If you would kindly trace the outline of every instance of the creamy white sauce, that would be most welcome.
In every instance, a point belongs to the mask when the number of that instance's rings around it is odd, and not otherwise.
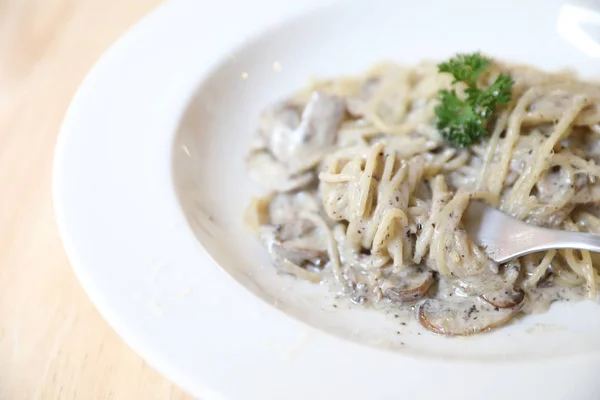
[[[577,81],[573,76],[549,74],[529,68],[494,65],[482,85],[501,71],[510,74],[515,81],[512,106],[493,118],[488,139],[467,149],[456,149],[445,144],[436,129],[434,111],[439,90],[449,88],[453,79],[438,72],[434,64],[423,63],[411,69],[385,63],[358,77],[320,82],[265,111],[246,163],[251,177],[272,193],[268,197],[253,202],[249,213],[254,225],[260,226],[261,238],[278,270],[330,286],[337,294],[352,301],[400,315],[415,314],[423,326],[436,333],[447,335],[469,335],[498,327],[520,313],[544,312],[553,301],[575,301],[594,296],[600,278],[593,265],[599,259],[586,252],[571,253],[563,251],[529,256],[501,266],[493,262],[470,239],[462,227],[462,214],[472,199],[483,198],[509,214],[536,225],[600,233],[600,142],[600,86]]]

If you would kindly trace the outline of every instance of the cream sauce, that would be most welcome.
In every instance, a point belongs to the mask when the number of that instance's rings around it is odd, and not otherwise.
[[[462,226],[462,214],[472,199],[483,199],[510,214],[535,225],[600,233],[600,134],[600,87],[567,74],[549,74],[526,67],[496,64],[482,78],[481,84],[489,84],[500,71],[510,74],[515,81],[512,105],[492,119],[490,138],[466,150],[447,147],[434,126],[438,91],[449,88],[453,80],[446,74],[439,74],[434,64],[425,63],[409,68],[388,64],[379,65],[362,76],[317,82],[264,113],[246,162],[251,177],[272,193],[253,202],[245,218],[259,229],[260,236],[275,265],[284,272],[317,282],[328,282],[338,294],[358,304],[416,314],[422,325],[433,332],[446,335],[468,335],[488,330],[509,322],[517,313],[543,312],[553,301],[573,301],[594,297],[600,277],[594,268],[600,257],[566,250],[526,256],[501,266],[495,263],[471,241]]]

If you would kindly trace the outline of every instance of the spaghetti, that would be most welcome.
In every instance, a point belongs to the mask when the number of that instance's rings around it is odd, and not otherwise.
[[[595,298],[600,277],[595,267],[600,265],[598,257],[581,250],[556,250],[527,256],[499,266],[469,239],[461,224],[462,215],[471,200],[480,199],[523,221],[552,228],[600,233],[600,85],[580,81],[571,73],[545,73],[529,67],[496,63],[480,78],[484,85],[503,72],[513,78],[512,102],[490,121],[490,138],[465,150],[447,146],[434,125],[438,91],[451,88],[452,78],[438,72],[434,63],[422,63],[411,69],[386,62],[358,77],[314,81],[305,89],[265,112],[246,162],[251,176],[269,190],[269,195],[253,202],[248,212],[274,263],[284,271],[315,281],[333,281],[335,289],[360,305],[386,302],[393,307],[414,307],[423,326],[434,332],[449,335],[465,335],[480,332],[504,324],[520,312],[531,312],[545,308],[554,300]]]

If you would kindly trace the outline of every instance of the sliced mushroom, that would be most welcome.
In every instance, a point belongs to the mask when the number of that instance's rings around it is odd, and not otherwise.
[[[414,302],[425,296],[434,281],[434,276],[433,271],[423,268],[411,269],[400,274],[394,276],[387,279],[381,287],[385,297],[395,302],[404,303]]]
[[[365,81],[360,88],[357,97],[350,97],[346,98],[346,108],[349,114],[350,114],[354,117],[363,117],[366,115],[367,105],[377,91],[381,85],[381,79],[374,77]]]
[[[511,308],[498,308],[477,297],[469,297],[457,302],[447,302],[437,299],[430,299],[424,302],[419,309],[419,321],[423,327],[432,332],[448,336],[465,336],[490,330],[503,325],[516,315],[520,308],[519,306]]]
[[[269,190],[283,192],[294,190],[307,186],[315,180],[315,174],[311,171],[295,174],[289,171],[284,164],[278,162],[269,152],[260,149],[249,154],[246,160],[247,167],[250,178],[263,187]]]
[[[316,192],[305,190],[299,192],[285,193],[279,193],[273,196],[269,206],[269,220],[263,224],[269,223],[273,225],[280,225],[298,219],[302,213],[306,213],[306,212],[318,214],[322,210],[316,194]]]
[[[300,125],[302,109],[294,105],[284,103],[280,103],[270,108],[269,108],[262,113],[259,126],[259,137],[263,139],[267,144],[268,148],[271,140],[274,135],[280,135],[284,132],[289,132],[294,130]]]
[[[276,267],[283,271],[311,281],[320,281],[322,277],[318,272],[322,269],[328,260],[328,254],[326,249],[326,245],[316,228],[311,222],[304,219],[299,219],[280,225],[265,225],[260,228],[261,239],[267,248],[268,252]]]
[[[327,258],[326,245],[312,223],[304,219],[298,219],[298,220],[278,226],[278,234],[281,245],[282,255],[289,260],[297,264],[309,263],[315,266],[323,266]]]
[[[342,99],[323,93],[315,92],[301,115],[297,107],[289,105],[280,105],[264,113],[261,121],[259,134],[255,139],[252,149],[246,160],[247,167],[251,179],[267,189],[280,192],[295,190],[306,186],[315,180],[315,173],[311,170],[323,157],[328,148],[334,143],[338,126],[344,114],[344,105]]]
[[[516,306],[522,302],[525,294],[521,289],[516,287],[516,282],[519,277],[521,267],[519,261],[512,261],[499,267],[497,273],[488,272],[482,275],[471,277],[461,282],[461,287],[469,294],[475,296],[479,295],[483,299],[495,307],[502,308],[510,308]]]
[[[299,120],[295,120],[287,113],[283,113],[285,120],[280,123],[275,124],[271,132],[269,148],[276,159],[287,166],[290,171],[295,172],[304,171],[313,167],[321,160],[326,150],[334,143],[338,127],[344,113],[344,103],[342,99],[322,92],[315,92],[306,106]],[[298,126],[292,126],[297,122]]]
[[[516,306],[522,302],[525,295],[524,291],[516,286],[517,279],[519,278],[521,267],[519,262],[515,260],[501,266],[501,270],[484,286],[487,289],[481,294],[481,298],[496,307],[503,308],[511,308]]]
[[[488,293],[481,295],[481,298],[495,307],[502,308],[511,308],[516,306],[522,302],[524,298],[525,294],[523,290],[511,288],[503,291],[495,292]]]

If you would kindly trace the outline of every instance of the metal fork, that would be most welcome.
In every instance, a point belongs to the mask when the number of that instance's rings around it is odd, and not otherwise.
[[[600,252],[600,235],[544,228],[534,226],[513,218],[481,202],[477,201],[470,203],[463,217],[463,223],[471,239],[477,244],[482,247],[490,258],[498,263],[502,263],[517,257],[540,251],[555,249],[577,249]]]

